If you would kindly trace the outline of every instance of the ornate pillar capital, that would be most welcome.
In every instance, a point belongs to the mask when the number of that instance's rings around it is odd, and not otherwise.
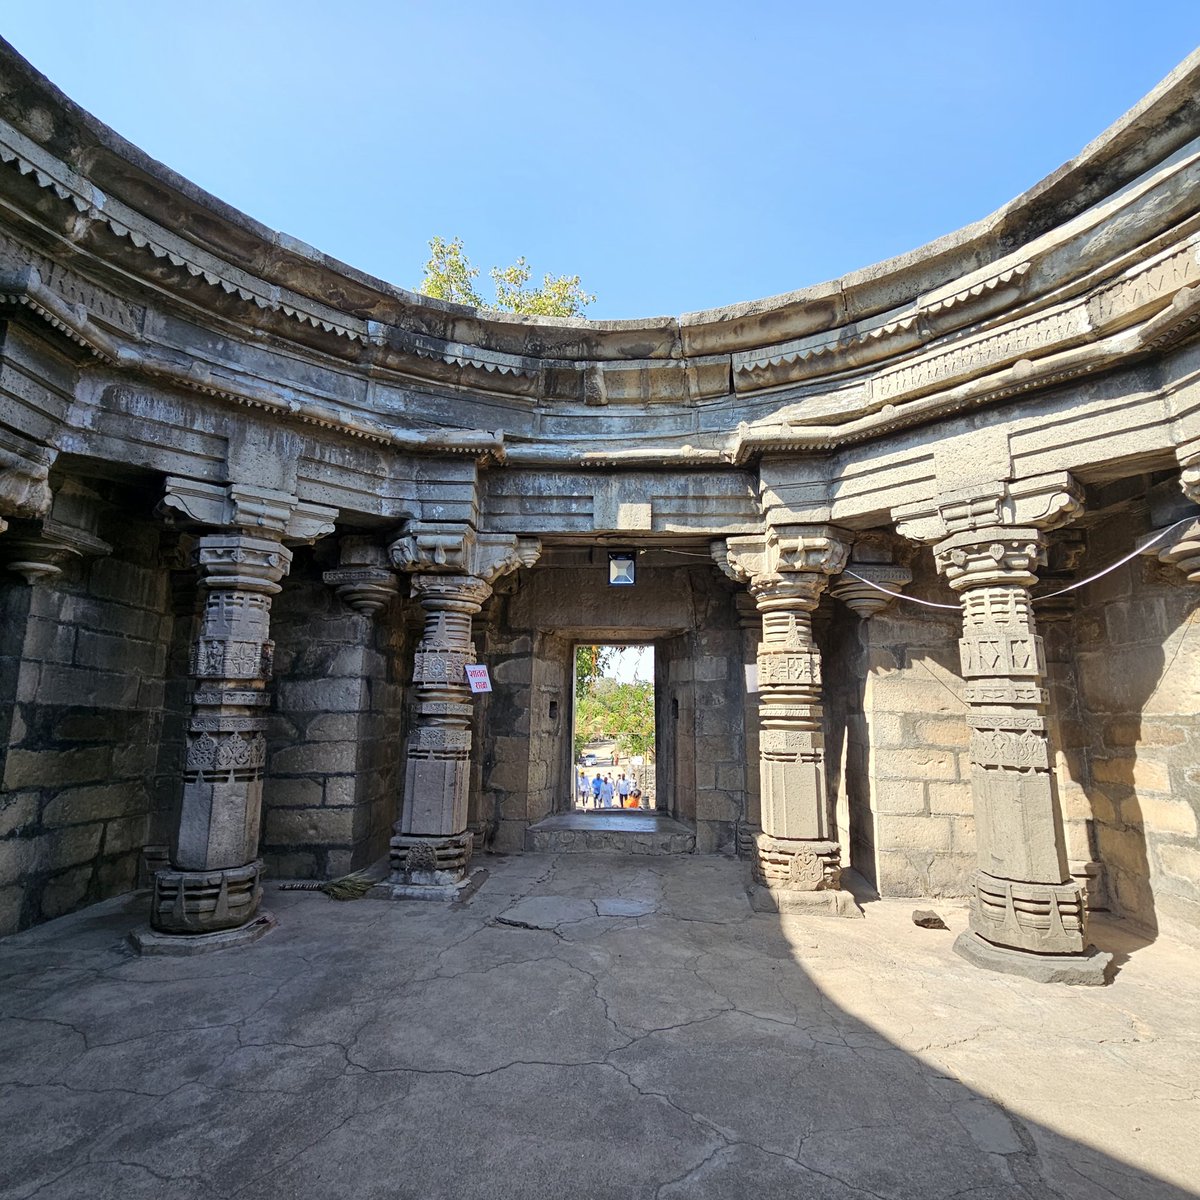
[[[208,527],[252,531],[261,537],[302,544],[310,543],[334,531],[337,509],[302,501],[291,493],[250,484],[234,483],[219,485],[174,476],[166,478],[164,495],[158,509],[165,514],[177,511],[191,524]]]
[[[1157,556],[1161,562],[1175,567],[1184,572],[1190,582],[1200,583],[1200,517],[1195,522],[1180,528],[1167,538],[1166,542],[1160,545],[1157,551]]]
[[[471,575],[445,574],[419,574],[413,576],[411,582],[411,596],[420,602],[427,611],[458,612],[475,615],[492,593],[492,584],[481,578]]]
[[[32,502],[21,510],[27,513],[45,503],[45,510],[39,515],[31,517],[15,517],[0,549],[0,556],[8,569],[20,575],[30,584],[57,579],[69,562],[110,554],[112,547],[96,535],[99,519],[96,495],[87,486],[68,479],[60,485],[55,494],[37,495],[36,506]]]
[[[477,531],[467,523],[410,521],[389,547],[389,556],[394,566],[402,571],[473,576],[490,584],[503,575],[522,567],[532,566],[540,556],[541,546],[539,539]]]
[[[761,534],[732,537],[712,543],[711,552],[719,568],[736,582],[749,584],[753,595],[772,601],[780,599],[794,588],[793,601],[814,606],[829,577],[843,570],[849,551],[849,539],[829,526],[782,526],[768,528]]]
[[[1045,541],[1041,531],[1035,528],[991,527],[966,531],[952,535],[936,545],[934,551],[938,571],[946,576],[951,587],[957,591],[1007,583],[1031,588],[1037,581],[1036,569],[1045,559]]]
[[[238,532],[220,532],[202,535],[198,538],[195,551],[195,561],[201,572],[201,585],[209,589],[228,589],[274,595],[281,590],[281,581],[290,568],[293,553],[279,541]]]
[[[1055,472],[1009,482],[993,482],[939,493],[930,499],[894,508],[892,512],[898,533],[910,540],[925,543],[941,542],[949,537],[974,531],[1001,528],[1049,530],[1065,525],[1083,512],[1083,491],[1068,472]]]
[[[385,607],[400,590],[394,571],[389,565],[386,549],[372,537],[357,535],[342,536],[339,545],[339,567],[322,573],[324,582],[335,588],[339,597],[353,609],[368,616],[373,616]]]

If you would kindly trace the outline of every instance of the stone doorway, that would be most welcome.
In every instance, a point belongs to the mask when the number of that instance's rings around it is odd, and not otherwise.
[[[578,764],[573,739],[576,646],[587,645],[652,645],[655,723],[654,812],[677,820],[695,834],[697,853],[730,852],[745,814],[746,777],[757,770],[756,749],[747,746],[744,665],[754,657],[732,584],[715,569],[706,543],[701,546],[648,547],[638,558],[636,586],[608,587],[607,558],[599,549],[549,545],[528,576],[499,590],[482,629],[481,652],[493,667],[494,692],[479,710],[476,725],[479,771],[476,787],[478,821],[491,845],[502,852],[526,849],[526,829],[549,817],[574,813]]]

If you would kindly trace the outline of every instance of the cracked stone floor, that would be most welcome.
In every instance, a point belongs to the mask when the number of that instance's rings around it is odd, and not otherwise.
[[[123,947],[123,933],[144,918],[145,899],[123,897],[0,942],[0,1196],[6,1198],[339,1198],[650,1197],[926,1200],[1193,1196],[1200,1176],[1200,953],[1172,942],[1135,940],[1116,923],[1095,923],[1095,940],[1119,953],[1116,983],[1103,989],[1042,985],[976,970],[950,952],[964,909],[936,904],[951,932],[915,928],[911,900],[869,903],[865,920],[751,914],[742,889],[744,865],[715,857],[528,856],[483,859],[489,877],[469,901],[452,906],[372,900],[337,904],[316,893],[267,891],[281,926],[254,946],[195,958],[137,958]]]

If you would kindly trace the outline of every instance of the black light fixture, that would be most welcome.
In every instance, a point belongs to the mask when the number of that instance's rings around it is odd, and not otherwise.
[[[608,580],[609,586],[633,586],[635,582],[635,568],[636,554],[631,551],[608,552],[609,573]]]

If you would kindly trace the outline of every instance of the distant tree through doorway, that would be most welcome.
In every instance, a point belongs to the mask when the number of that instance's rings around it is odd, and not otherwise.
[[[651,806],[655,747],[655,707],[652,646],[581,645],[576,648],[573,740],[575,801],[577,807],[645,807]],[[605,785],[606,778],[612,789],[611,797]]]

